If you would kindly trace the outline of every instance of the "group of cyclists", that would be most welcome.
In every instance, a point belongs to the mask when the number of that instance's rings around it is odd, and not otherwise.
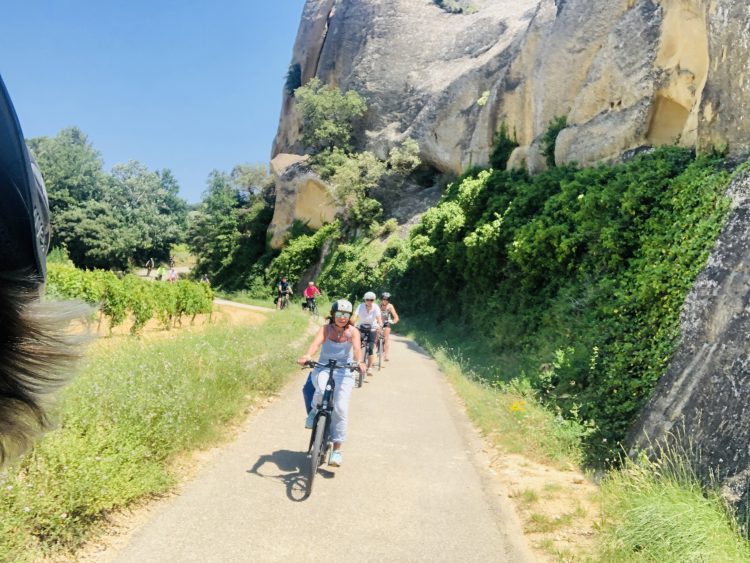
[[[328,464],[338,468],[342,462],[341,448],[346,438],[349,404],[352,390],[355,385],[355,373],[344,366],[356,363],[361,371],[371,377],[375,358],[375,345],[382,332],[384,361],[390,361],[390,341],[391,327],[400,321],[389,292],[383,292],[379,303],[375,303],[377,294],[369,290],[363,295],[363,300],[355,310],[351,302],[345,299],[338,300],[333,303],[326,323],[318,330],[305,355],[296,361],[303,366],[320,350],[319,364],[324,364],[333,358],[340,367],[334,370],[335,388],[331,432],[333,448]],[[328,379],[328,374],[324,368],[316,368],[310,374],[303,388],[303,394],[307,415],[304,427],[311,428]],[[311,280],[303,292],[306,301],[304,306],[310,310],[316,309],[315,299],[322,293]],[[277,286],[277,304],[294,293],[287,277],[282,277]],[[368,342],[363,353],[362,338]]]

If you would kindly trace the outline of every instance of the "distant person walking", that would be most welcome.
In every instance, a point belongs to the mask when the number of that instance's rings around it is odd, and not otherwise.
[[[156,273],[156,280],[159,281],[163,280],[166,273],[166,268],[162,265],[160,265],[157,270]]]
[[[146,263],[146,267],[147,271],[146,277],[150,277],[151,273],[155,266],[155,262],[152,256]]]
[[[177,281],[177,273],[174,267],[170,267],[167,277],[167,281],[173,283]]]

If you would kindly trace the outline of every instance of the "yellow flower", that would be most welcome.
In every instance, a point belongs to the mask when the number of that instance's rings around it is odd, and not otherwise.
[[[526,401],[521,400],[517,400],[512,403],[510,407],[510,410],[514,412],[519,412],[523,411],[526,404]]]

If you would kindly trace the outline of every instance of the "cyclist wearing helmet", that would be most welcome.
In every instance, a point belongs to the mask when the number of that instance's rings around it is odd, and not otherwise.
[[[24,449],[35,432],[48,426],[42,399],[61,385],[66,378],[61,374],[79,354],[79,349],[71,346],[72,338],[66,331],[68,322],[80,314],[77,310],[62,311],[59,304],[40,301],[40,296],[46,277],[46,258],[50,237],[49,207],[44,183],[36,163],[28,150],[6,87],[0,77],[0,213],[0,359],[0,462]]]
[[[328,323],[320,328],[308,349],[307,354],[298,359],[298,364],[303,365],[321,348],[319,363],[325,363],[331,359],[336,359],[339,364],[349,364],[354,359],[362,370],[366,369],[361,357],[361,345],[359,332],[351,325],[352,305],[349,301],[341,299],[333,303]],[[340,466],[342,461],[341,448],[346,438],[349,402],[355,382],[354,375],[346,368],[337,368],[334,373],[335,388],[334,393],[334,405],[331,426],[333,450],[328,463],[333,466]],[[312,427],[316,411],[313,405],[318,405],[322,399],[324,387],[328,379],[328,372],[317,367],[311,374],[303,391],[304,395],[309,384],[313,385],[314,392],[305,425],[307,429]]]
[[[362,333],[369,332],[369,338],[367,348],[367,375],[372,376],[371,369],[374,363],[374,344],[378,336],[378,331],[382,326],[382,319],[380,309],[374,303],[376,295],[373,292],[369,291],[363,295],[364,302],[360,304],[352,320]]]
[[[384,339],[383,348],[384,357],[385,361],[389,361],[390,337],[391,330],[390,326],[399,323],[399,317],[394,307],[390,301],[391,297],[390,292],[384,292],[381,296],[380,309],[383,322]]]
[[[294,293],[289,282],[286,276],[282,276],[281,279],[277,285],[277,309],[281,309],[284,296],[288,294],[290,296]]]

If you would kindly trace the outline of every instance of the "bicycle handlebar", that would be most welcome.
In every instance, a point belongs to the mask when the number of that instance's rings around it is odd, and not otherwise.
[[[339,368],[358,369],[359,364],[355,362],[344,364],[340,364],[335,360],[330,360],[326,363],[321,363],[314,360],[309,360],[304,363],[303,368],[306,367],[314,368],[318,367],[323,368],[332,368],[330,367]]]

